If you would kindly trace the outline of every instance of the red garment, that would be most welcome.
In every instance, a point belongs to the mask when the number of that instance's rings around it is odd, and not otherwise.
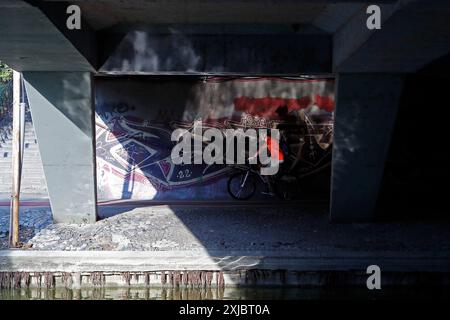
[[[267,136],[266,141],[267,146],[269,151],[272,158],[275,159],[277,158],[276,154],[278,154],[278,161],[280,162],[284,160],[284,155],[281,149],[277,140],[273,139],[269,136]]]

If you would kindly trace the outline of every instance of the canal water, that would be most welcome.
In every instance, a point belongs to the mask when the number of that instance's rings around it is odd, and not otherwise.
[[[345,300],[390,299],[431,299],[450,298],[450,292],[448,288],[388,287],[372,291],[365,288],[320,288],[274,287],[263,287],[253,288],[249,287],[203,288],[135,288],[123,287],[113,288],[96,287],[92,288],[75,289],[59,288],[34,288],[0,289],[0,300],[248,300],[281,300],[300,299],[304,300],[317,299]]]

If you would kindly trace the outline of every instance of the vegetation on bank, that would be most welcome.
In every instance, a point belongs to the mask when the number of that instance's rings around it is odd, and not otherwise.
[[[0,139],[2,132],[2,120],[5,120],[9,110],[8,106],[12,103],[12,91],[11,93],[12,88],[11,84],[12,76],[12,69],[5,64],[0,60]]]
[[[0,82],[4,82],[3,83],[10,81],[12,78],[12,69],[10,68],[5,64],[1,61],[0,62]]]

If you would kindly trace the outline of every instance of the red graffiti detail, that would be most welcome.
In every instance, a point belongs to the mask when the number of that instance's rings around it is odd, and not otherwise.
[[[298,99],[286,99],[273,97],[255,98],[247,97],[245,96],[237,98],[234,101],[235,109],[237,110],[259,115],[268,118],[273,117],[279,107],[286,106],[288,107],[288,112],[305,109],[314,104],[320,108],[328,112],[332,112],[334,108],[334,98],[319,95],[315,95],[313,102],[310,96],[305,96]]]
[[[330,97],[326,96],[316,95],[315,98],[315,103],[319,108],[327,111],[328,112],[333,112],[334,108],[334,99]]]

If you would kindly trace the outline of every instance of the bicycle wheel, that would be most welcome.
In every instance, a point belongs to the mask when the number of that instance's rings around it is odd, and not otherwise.
[[[234,199],[239,200],[246,200],[252,197],[256,190],[256,183],[254,178],[254,174],[248,171],[243,172],[239,172],[231,175],[228,181],[228,192]]]
[[[295,200],[299,193],[299,185],[298,180],[295,176],[284,174],[276,179],[274,184],[275,192],[280,199],[285,200]]]

